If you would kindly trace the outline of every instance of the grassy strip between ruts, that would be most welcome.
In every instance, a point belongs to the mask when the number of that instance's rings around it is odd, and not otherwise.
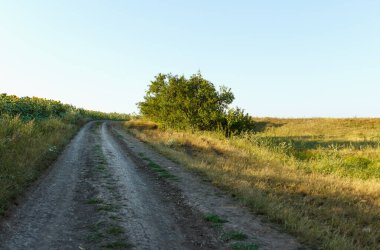
[[[147,157],[145,157],[143,153],[139,153],[139,156],[148,163],[148,167],[160,177],[175,181],[179,179],[174,175],[170,173],[170,172],[163,168],[159,165]]]
[[[221,238],[224,242],[233,243],[229,245],[232,249],[247,250],[257,250],[258,246],[254,243],[242,242],[248,238],[248,236],[241,232],[237,231],[224,231],[223,226],[224,223],[228,222],[228,221],[215,214],[207,214],[205,215],[204,216],[204,220],[211,224],[212,227],[216,229],[221,230]]]
[[[326,123],[331,127],[332,120],[310,121],[302,121],[305,127],[299,130],[300,125],[291,125],[298,129],[293,130],[285,125],[277,127],[288,131],[277,141],[272,138],[278,128],[274,126],[260,133],[233,137],[227,140],[218,133],[206,132],[182,132],[158,129],[152,122],[145,125],[143,121],[133,121],[125,124],[128,130],[144,141],[149,143],[160,152],[192,170],[207,176],[214,184],[236,196],[256,213],[263,214],[270,220],[281,225],[287,231],[297,236],[306,243],[314,248],[327,249],[377,249],[380,243],[380,183],[377,174],[379,148],[376,142],[377,138],[376,129],[379,121],[374,120],[373,129],[362,129],[360,133],[373,137],[372,141],[364,141],[359,138],[344,138],[352,130],[351,136],[360,127],[357,120],[350,122],[337,120],[335,126],[345,126],[346,134],[339,134],[339,138],[323,137],[323,130],[328,134],[331,130]],[[366,158],[370,160],[368,168],[344,170],[344,158]],[[289,149],[280,139],[287,140],[289,131],[297,134],[292,137],[297,145]],[[323,157],[297,158],[299,152],[306,154],[324,155]],[[270,141],[270,143],[257,143],[257,140]],[[306,137],[301,131],[305,131],[311,134]],[[332,170],[324,171],[318,168],[330,168]],[[308,131],[307,123],[313,123]],[[354,168],[358,165],[354,162],[350,168]],[[309,143],[313,138],[319,141]],[[341,142],[340,146],[330,146]],[[320,167],[314,168],[307,163]],[[369,121],[363,121],[364,127]],[[315,129],[319,134],[312,134]],[[342,147],[345,142],[348,147]]]
[[[94,156],[96,175],[96,182],[100,184],[97,188],[97,196],[93,197],[86,202],[89,205],[94,206],[97,213],[98,219],[96,223],[89,226],[90,232],[87,238],[88,242],[92,244],[96,244],[99,248],[112,249],[129,249],[134,246],[128,241],[125,230],[121,225],[122,216],[120,215],[121,203],[122,198],[117,189],[115,181],[113,178],[108,165],[107,160],[102,150],[101,145],[98,144],[94,146]],[[99,124],[95,124],[93,131],[96,132]]]

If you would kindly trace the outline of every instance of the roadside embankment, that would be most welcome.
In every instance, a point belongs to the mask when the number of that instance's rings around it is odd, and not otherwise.
[[[80,109],[68,104],[64,104],[59,101],[51,100],[35,97],[19,97],[12,95],[0,94],[0,217],[5,214],[10,205],[15,202],[17,197],[25,191],[27,187],[43,173],[57,158],[64,148],[83,125],[90,120],[108,119],[115,120],[126,120],[130,116],[125,114],[109,113]]]

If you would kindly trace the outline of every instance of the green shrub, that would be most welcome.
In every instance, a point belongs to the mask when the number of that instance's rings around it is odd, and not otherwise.
[[[230,89],[222,86],[218,92],[212,83],[204,78],[199,73],[193,75],[188,79],[182,76],[167,74],[158,74],[149,86],[143,101],[138,104],[141,113],[146,117],[167,127],[179,129],[206,130],[212,130],[223,129],[228,136],[232,133],[243,131],[250,128],[252,122],[249,116],[240,108],[232,109],[227,108],[233,102],[234,96]]]

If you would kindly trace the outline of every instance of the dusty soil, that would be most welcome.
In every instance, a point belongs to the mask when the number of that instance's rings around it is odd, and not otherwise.
[[[0,249],[111,249],[229,249],[235,241],[223,239],[223,235],[232,230],[241,232],[249,236],[238,246],[257,246],[261,249],[297,249],[302,247],[294,238],[278,231],[275,227],[263,222],[235,201],[198,177],[158,154],[145,144],[139,141],[124,131],[117,123],[107,122],[92,122],[84,126],[45,175],[28,191],[8,217],[3,219],[0,224]],[[216,226],[203,218],[207,214],[215,214],[228,221]],[[168,171],[178,178],[168,178],[148,166],[153,163]]]

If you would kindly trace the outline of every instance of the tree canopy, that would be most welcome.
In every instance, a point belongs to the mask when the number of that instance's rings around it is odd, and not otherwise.
[[[203,78],[201,73],[193,74],[188,80],[184,76],[180,76],[169,74],[158,74],[149,86],[143,101],[138,104],[141,114],[152,120],[160,123],[165,126],[182,129],[212,130],[221,129],[229,130],[231,132],[241,130],[242,126],[236,126],[242,123],[251,121],[247,113],[245,115],[243,110],[238,108],[234,109],[229,109],[229,105],[233,102],[234,96],[230,88],[223,86],[217,91],[215,87],[211,82]]]

